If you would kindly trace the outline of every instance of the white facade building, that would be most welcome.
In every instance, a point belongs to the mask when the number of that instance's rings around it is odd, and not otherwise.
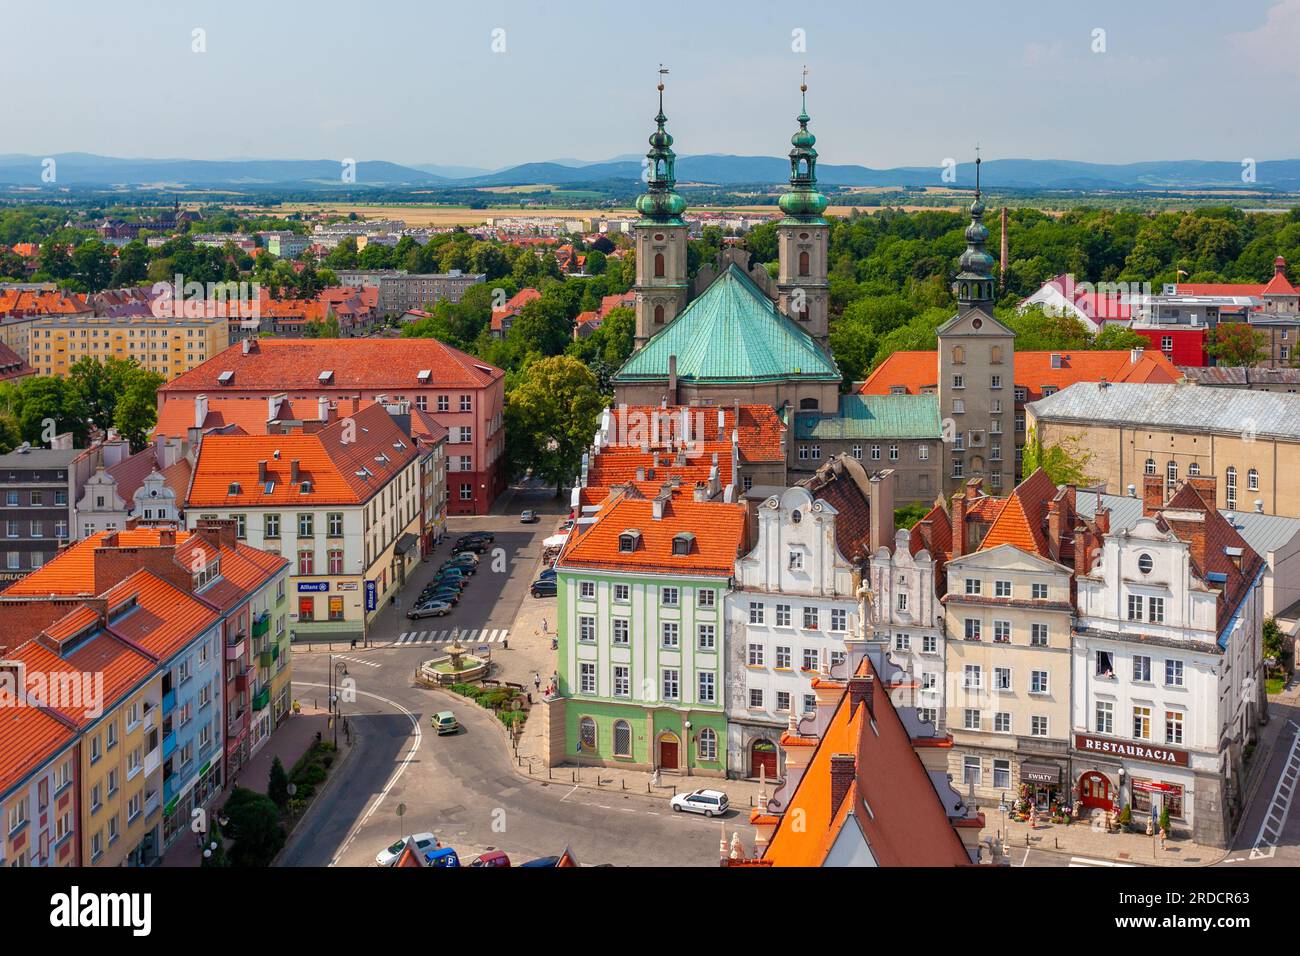
[[[912,531],[900,529],[896,532],[893,549],[882,547],[876,550],[869,561],[869,577],[873,596],[870,621],[875,639],[888,644],[891,660],[912,678],[913,686],[894,690],[893,698],[896,707],[916,707],[920,718],[940,728],[944,706],[945,667],[944,612],[936,586],[936,559],[923,547],[912,553]]]

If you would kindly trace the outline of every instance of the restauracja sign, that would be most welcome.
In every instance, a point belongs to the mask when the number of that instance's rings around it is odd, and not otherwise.
[[[1076,750],[1166,765],[1187,766],[1190,761],[1186,751],[1151,746],[1147,744],[1107,739],[1077,733],[1074,740]]]

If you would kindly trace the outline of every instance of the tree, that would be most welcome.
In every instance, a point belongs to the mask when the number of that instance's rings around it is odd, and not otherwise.
[[[73,277],[80,281],[88,291],[99,291],[106,287],[112,276],[114,267],[112,250],[98,239],[91,239],[76,247],[71,256]]]
[[[219,823],[213,820],[207,836],[207,846],[214,846],[210,856],[203,856],[200,865],[204,868],[224,868],[230,866],[224,843],[224,838]]]
[[[1279,626],[1274,618],[1270,617],[1265,620],[1262,627],[1262,642],[1263,656],[1270,658],[1281,664],[1287,656],[1286,642]]]
[[[132,452],[138,452],[150,443],[150,437],[157,420],[157,391],[166,381],[161,375],[141,368],[131,369],[126,378],[124,391],[115,408],[113,422],[120,435],[129,441]]]
[[[289,778],[280,758],[275,756],[269,775],[267,795],[282,811],[288,807],[290,796],[288,791],[289,783]]]
[[[1087,486],[1095,480],[1086,471],[1095,455],[1080,448],[1080,439],[1076,436],[1066,437],[1059,443],[1044,447],[1035,427],[1031,426],[1026,435],[1026,440],[1023,450],[1022,472],[1027,478],[1040,468],[1045,471],[1054,484],[1061,485]]]
[[[518,384],[508,392],[506,413],[508,450],[513,472],[519,473],[528,468],[556,485],[556,495],[560,494],[565,480],[573,478],[579,467],[583,450],[591,443],[604,404],[595,375],[576,358],[563,355],[536,359],[521,372]]]
[[[234,842],[229,854],[231,866],[240,867],[268,867],[285,843],[286,833],[281,821],[280,810],[270,798],[246,788],[236,787],[225,805],[224,810]]]
[[[1152,344],[1149,340],[1127,327],[1112,324],[1104,326],[1093,339],[1092,348],[1099,350],[1129,350],[1133,348],[1148,348]]]
[[[1266,359],[1267,336],[1243,322],[1222,322],[1207,332],[1205,349],[1207,354],[1215,359],[1217,365],[1232,367],[1253,367]]]

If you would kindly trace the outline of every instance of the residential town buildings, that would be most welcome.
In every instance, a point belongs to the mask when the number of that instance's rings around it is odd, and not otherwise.
[[[0,456],[0,484],[4,496],[3,509],[5,562],[0,574],[0,583],[14,581],[49,562],[74,537],[76,504],[94,471],[96,456],[94,450],[73,448],[71,434],[56,435],[49,448],[32,447],[25,442],[13,451]]]
[[[39,375],[64,376],[75,362],[86,356],[103,361],[109,358],[133,359],[143,368],[172,379],[204,363],[224,350],[229,342],[228,319],[223,309],[205,309],[203,314],[194,316],[112,315],[46,315],[32,323],[29,330],[28,361]]]

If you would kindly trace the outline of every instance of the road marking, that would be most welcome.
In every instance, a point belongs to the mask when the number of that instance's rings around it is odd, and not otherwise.
[[[1254,845],[1249,854],[1250,860],[1271,859],[1275,854],[1295,791],[1286,778],[1300,772],[1300,726],[1293,721],[1287,721],[1297,730],[1269,805],[1263,819]]]
[[[367,659],[360,659],[353,657],[340,655],[336,655],[337,659],[354,664],[368,666],[377,668],[382,666],[381,662],[372,661]]]
[[[1079,857],[1071,857],[1069,867],[1124,867],[1131,868],[1136,866],[1136,864]]]
[[[383,802],[398,780],[414,759],[422,740],[423,736],[418,718],[404,706],[392,700],[370,692],[357,690],[360,694],[390,705],[406,715],[412,724],[414,735],[411,747],[363,817],[355,823],[351,832],[330,862],[329,866],[335,866],[358,834],[360,830]],[[300,686],[325,688],[328,686],[319,683],[299,682]]]
[[[571,790],[567,793],[561,798],[561,802],[562,802],[575,793],[580,787],[580,785],[574,785]]]

